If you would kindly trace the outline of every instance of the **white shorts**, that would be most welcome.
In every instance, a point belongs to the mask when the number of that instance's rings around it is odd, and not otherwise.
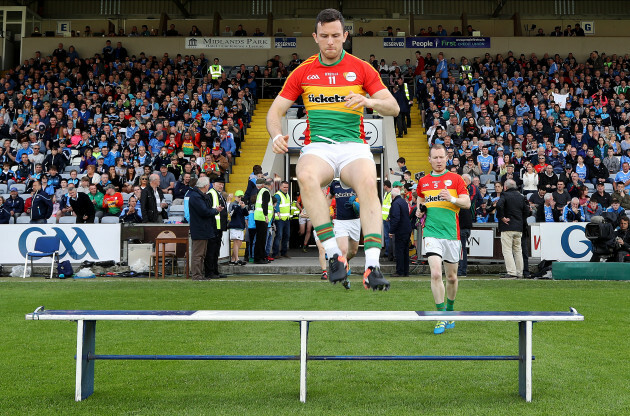
[[[299,225],[306,224],[309,220],[310,222],[310,218],[304,217],[299,217]]]
[[[432,237],[424,237],[423,240],[424,248],[424,252],[427,257],[431,255],[437,255],[441,257],[444,262],[451,263],[458,263],[460,258],[461,250],[461,242],[458,240],[454,240],[440,239]]]
[[[358,242],[360,240],[361,226],[360,219],[344,220],[338,220],[333,220],[334,228],[334,233],[336,238],[343,237],[348,237],[353,240]]]
[[[312,231],[314,238],[314,239],[317,243],[318,242],[320,241],[315,230]]]
[[[243,241],[244,239],[244,230],[240,229],[229,229],[229,234],[230,240],[239,240]]]
[[[321,143],[311,143],[301,149],[300,158],[308,154],[316,156],[327,162],[332,168],[334,172],[334,177],[340,177],[341,172],[345,166],[354,161],[360,159],[365,159],[374,160],[369,145],[361,143],[351,142],[346,142],[334,144],[330,143]]]

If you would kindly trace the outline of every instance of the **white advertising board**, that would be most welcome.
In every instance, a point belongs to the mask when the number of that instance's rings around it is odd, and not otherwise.
[[[0,245],[0,264],[15,264],[23,263],[27,252],[34,250],[36,239],[41,236],[58,236],[61,242],[59,251],[60,255],[60,261],[68,260],[75,264],[85,261],[102,261],[109,260],[120,261],[120,248],[121,228],[120,224],[15,224],[2,226],[4,236]],[[34,259],[34,263],[40,262],[50,262],[50,258]]]
[[[289,140],[288,144],[289,148],[302,148],[304,145],[305,136],[304,135],[307,125],[306,119],[287,119],[288,124]],[[367,143],[372,147],[383,147],[383,119],[364,119],[364,127]]]
[[[588,223],[541,223],[538,225],[539,233],[537,236],[536,231],[532,226],[531,238],[532,248],[532,256],[536,257],[536,252],[542,260],[571,261],[589,261],[592,255],[591,243],[585,236],[585,225]]]

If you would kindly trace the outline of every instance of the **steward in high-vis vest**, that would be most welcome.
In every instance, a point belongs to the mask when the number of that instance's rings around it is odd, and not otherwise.
[[[289,193],[289,183],[286,181],[282,181],[279,189],[274,195],[276,209],[275,216],[276,233],[273,243],[272,257],[277,258],[280,256],[283,257],[288,258],[288,252],[290,236],[291,201]]]
[[[214,64],[212,65],[208,68],[208,72],[211,76],[212,80],[216,80],[220,78],[223,71],[223,67],[219,64],[219,60],[218,58],[214,58]]]
[[[254,251],[254,262],[257,264],[265,264],[269,262],[269,256],[266,251],[266,246],[268,227],[269,222],[273,219],[274,210],[270,190],[273,185],[273,179],[258,178],[256,183],[259,190],[256,199],[254,217],[256,228],[256,235]]]
[[[390,244],[389,231],[390,224],[389,219],[389,215],[391,207],[392,198],[391,197],[391,190],[392,184],[388,179],[383,182],[384,195],[382,205],[383,234],[383,241],[385,248],[385,255],[389,257],[393,257],[393,249]]]
[[[226,202],[222,194],[224,188],[225,182],[223,178],[218,178],[213,182],[208,194],[212,208],[222,207],[221,211],[214,215],[214,219],[216,226],[216,232],[214,238],[208,240],[208,245],[204,262],[206,277],[214,278],[218,277],[223,278],[227,276],[219,273],[218,264],[219,255],[222,242],[223,231],[227,230],[227,217]]]
[[[466,57],[463,57],[461,63],[462,61],[460,68],[460,80],[462,80],[466,79],[471,80],[472,78],[472,68],[468,61]]]

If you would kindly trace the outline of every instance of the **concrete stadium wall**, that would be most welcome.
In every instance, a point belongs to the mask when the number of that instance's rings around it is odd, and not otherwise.
[[[246,49],[185,49],[185,37],[128,38],[111,38],[113,45],[120,40],[131,55],[142,52],[160,57],[166,52],[173,58],[177,53],[198,55],[203,52],[209,58],[219,57],[223,65],[239,65],[243,62],[247,65],[264,65],[267,59],[277,54],[285,62],[289,61],[292,53],[296,52],[300,57],[305,58],[317,52],[317,50],[312,37],[297,37],[297,48]],[[534,51],[540,58],[544,53],[557,54],[565,56],[572,51],[578,60],[585,60],[593,49],[610,54],[629,54],[628,38],[624,37],[605,38],[593,37],[574,38],[510,37],[492,37],[490,49],[441,49],[448,58],[453,57],[458,59],[462,56],[480,56],[488,52],[492,54],[500,53],[504,54],[511,50],[516,54],[524,53],[528,55]],[[41,51],[43,55],[50,55],[60,42],[66,47],[73,45],[81,57],[93,56],[94,53],[101,52],[107,38],[24,38],[22,46],[22,60],[33,56],[35,51]],[[358,37],[353,39],[353,54],[366,60],[372,53],[379,59],[384,58],[388,63],[395,59],[401,65],[407,57],[415,61],[415,49],[399,48],[384,48],[381,37]],[[423,49],[423,53],[427,52],[438,53],[439,49]]]
[[[590,16],[586,18],[576,16],[568,18],[557,18],[553,16],[533,17],[522,16],[521,21],[522,27],[536,25],[536,29],[531,35],[537,34],[538,28],[542,28],[547,35],[557,26],[565,27],[586,20],[594,22],[595,34],[599,37],[607,37],[630,36],[630,19],[626,18],[612,19],[596,19]],[[86,25],[90,26],[93,33],[100,33],[107,30],[109,20],[116,26],[116,30],[123,28],[128,34],[134,25],[140,29],[143,24],[147,25],[149,29],[159,28],[160,20],[147,18],[129,18],[125,19],[69,19],[72,29],[83,33]],[[514,20],[504,17],[493,19],[485,19],[474,16],[469,16],[468,23],[481,32],[483,36],[514,36]],[[409,34],[409,18],[395,18],[354,19],[354,26],[356,32],[361,26],[367,31],[377,32],[391,26]],[[273,31],[281,27],[288,36],[295,32],[301,32],[305,36],[312,33],[315,13],[313,17],[303,18],[277,18],[273,20]],[[462,20],[451,16],[430,16],[414,15],[414,25],[415,33],[419,33],[421,28],[426,28],[430,26],[435,30],[440,23],[450,33],[456,25],[462,30]],[[182,34],[188,34],[192,25],[196,25],[206,37],[211,34],[213,23],[212,17],[199,19],[170,19],[167,24],[175,24],[177,30]],[[227,25],[235,32],[237,25],[242,24],[248,34],[252,34],[257,26],[263,32],[267,32],[267,19],[228,18],[220,21],[220,30],[223,31]],[[41,20],[40,29],[43,33],[47,31],[56,31],[56,19]]]

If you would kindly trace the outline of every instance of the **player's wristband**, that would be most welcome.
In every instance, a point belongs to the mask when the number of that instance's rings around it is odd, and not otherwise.
[[[275,136],[272,140],[272,141],[274,144],[277,139],[282,137],[282,134],[279,134]]]
[[[452,204],[456,204],[457,200],[457,198],[456,198],[452,196],[451,195],[450,201]]]

